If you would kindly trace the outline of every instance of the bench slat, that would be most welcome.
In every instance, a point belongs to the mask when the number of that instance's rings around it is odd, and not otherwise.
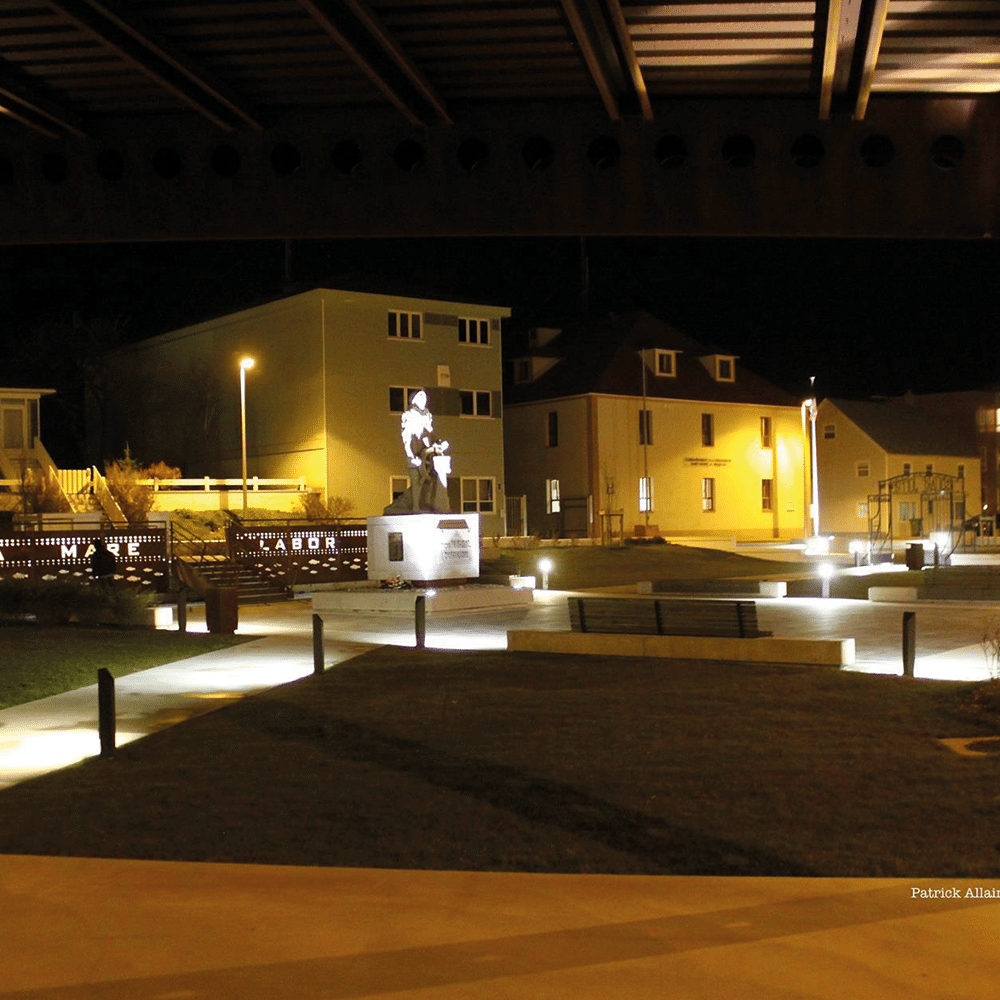
[[[727,637],[753,637],[771,635],[758,628],[755,602],[688,599],[668,599],[587,597],[568,599],[571,629],[581,632],[680,635],[703,635]]]

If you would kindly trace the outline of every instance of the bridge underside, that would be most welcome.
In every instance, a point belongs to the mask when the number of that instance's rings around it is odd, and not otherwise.
[[[413,125],[389,108],[292,113],[277,126],[243,132],[222,132],[211,123],[185,114],[105,120],[98,136],[53,138],[21,132],[13,121],[0,121],[0,243],[19,244],[228,239],[533,235],[960,238],[984,239],[999,232],[1000,118],[996,96],[873,98],[861,122],[848,117],[817,120],[815,101],[675,100],[652,121],[637,117],[611,121],[600,107],[580,102],[496,105],[453,110],[449,124]]]

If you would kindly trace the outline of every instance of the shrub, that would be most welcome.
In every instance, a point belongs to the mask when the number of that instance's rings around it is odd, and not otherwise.
[[[1,580],[0,585],[0,620],[32,620],[41,625],[57,625],[75,622],[86,625],[110,622],[126,625],[134,625],[142,622],[143,614],[153,601],[153,595],[146,592],[137,592],[125,587],[106,587],[80,584],[67,580],[45,580],[34,583],[28,580]]]
[[[125,457],[105,465],[105,476],[108,488],[127,520],[132,523],[145,521],[156,503],[156,494],[153,488],[147,481],[151,479],[166,479],[179,478],[182,471],[159,462],[147,467],[143,467],[131,457],[127,447]]]
[[[331,497],[328,501],[324,502],[319,492],[311,492],[298,497],[297,508],[308,520],[332,523],[338,523],[349,516],[354,509],[354,503],[345,497]]]
[[[29,470],[25,471],[21,485],[21,495],[24,512],[29,514],[60,513],[70,512],[71,508],[56,477],[51,470]]]

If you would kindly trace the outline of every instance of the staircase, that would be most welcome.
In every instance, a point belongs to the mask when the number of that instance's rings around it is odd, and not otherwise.
[[[237,587],[239,604],[271,603],[288,600],[285,590],[278,582],[265,580],[250,570],[224,557],[207,556],[201,559],[185,558],[184,562],[198,573],[209,587]]]

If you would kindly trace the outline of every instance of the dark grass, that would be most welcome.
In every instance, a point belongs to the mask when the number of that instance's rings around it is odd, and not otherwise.
[[[116,678],[145,669],[247,641],[247,637],[213,634],[184,634],[174,631],[112,626],[93,627],[71,626],[48,627],[29,624],[0,625],[0,709],[95,684],[99,668],[106,668]]]
[[[974,685],[916,681],[821,669],[505,653],[445,653],[386,648],[302,681],[245,700],[123,747],[112,761],[96,760],[11,787],[0,796],[0,852],[311,865],[584,873],[929,877],[1000,877],[1000,762],[997,755],[965,759],[940,746],[937,737],[989,735],[999,730],[961,711]]]

